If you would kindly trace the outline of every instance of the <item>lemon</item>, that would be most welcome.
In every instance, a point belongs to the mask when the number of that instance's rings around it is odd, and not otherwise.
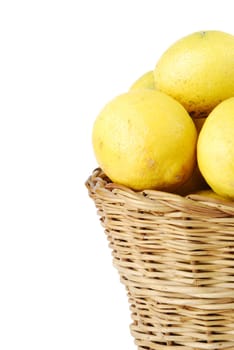
[[[199,117],[208,115],[216,105],[228,98],[234,96],[234,36],[228,33],[210,30],[192,33],[180,39],[170,46],[162,55],[157,62],[154,70],[155,84],[156,89],[166,93],[173,97],[180,102],[193,117]]]
[[[221,196],[216,193],[213,190],[209,189],[205,189],[207,190],[202,190],[195,192],[195,194],[200,195],[204,197],[207,197],[212,199],[225,201],[228,199],[226,198]]]
[[[222,196],[234,199],[234,96],[224,101],[214,108],[207,118],[202,128],[198,138],[197,149],[197,158],[200,171],[213,191]]]
[[[155,73],[151,70],[152,71],[148,71],[138,78],[131,86],[129,90],[131,91],[144,88],[149,89],[155,89],[154,74]]]
[[[192,172],[195,165],[196,155],[196,148],[197,134],[195,126],[191,118],[181,104],[166,94],[153,90],[142,89],[140,90],[124,93],[114,98],[106,104],[97,117],[93,125],[92,138],[94,151],[98,164],[112,181],[129,187],[136,190],[151,189],[167,190],[168,191],[177,187],[188,179]]]

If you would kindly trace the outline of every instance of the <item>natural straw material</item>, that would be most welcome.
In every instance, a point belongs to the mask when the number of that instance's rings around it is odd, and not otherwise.
[[[96,169],[86,182],[89,194],[94,201],[109,241],[113,254],[113,262],[127,290],[131,307],[132,317],[131,331],[139,350],[195,350],[202,349],[217,350],[224,349],[229,350],[234,349],[234,203],[227,201],[220,201],[196,195],[190,195],[185,198],[175,194],[151,190],[136,192],[122,186],[113,184],[100,169]]]

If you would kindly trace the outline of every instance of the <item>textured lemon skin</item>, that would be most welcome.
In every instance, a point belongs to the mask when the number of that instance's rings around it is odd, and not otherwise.
[[[144,88],[149,89],[155,89],[154,74],[154,73],[152,70],[145,73],[136,80],[130,87],[129,91],[132,91]]]
[[[180,102],[193,117],[207,116],[216,105],[228,98],[234,96],[234,36],[225,32],[217,31],[203,31],[196,32],[182,38],[169,47],[161,56],[154,69],[155,87],[173,97]]]
[[[162,93],[152,90],[143,89],[136,91],[122,94],[107,103],[96,119],[93,126],[92,139],[94,151],[98,164],[112,181],[121,184],[125,185],[136,190],[151,189],[169,190],[175,188],[188,179],[192,172],[195,165],[197,132],[194,123],[182,105],[170,97]]]
[[[222,102],[217,106],[214,109],[207,118],[202,128],[198,138],[197,149],[197,158],[200,171],[214,192],[215,192],[221,196],[234,199],[234,96]]]

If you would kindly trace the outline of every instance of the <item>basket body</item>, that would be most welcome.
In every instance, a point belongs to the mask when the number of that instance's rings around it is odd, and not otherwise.
[[[111,183],[100,169],[96,169],[86,182],[90,197],[94,200],[112,250],[113,262],[119,273],[121,281],[125,286],[128,294],[132,318],[131,333],[139,350],[205,350],[234,349],[234,203],[192,195],[185,198],[178,195],[151,190],[139,192],[135,192],[122,186]]]

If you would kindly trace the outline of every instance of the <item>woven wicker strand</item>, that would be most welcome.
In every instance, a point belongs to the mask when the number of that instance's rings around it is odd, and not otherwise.
[[[128,294],[132,318],[131,333],[139,350],[218,350],[222,349],[229,350],[234,349],[234,203],[195,195],[184,197],[174,194],[151,190],[135,192],[125,187],[112,183],[99,168],[94,170],[86,183],[90,196],[95,203],[102,224],[105,230],[113,256],[113,262],[119,273],[121,281],[125,286]]]

